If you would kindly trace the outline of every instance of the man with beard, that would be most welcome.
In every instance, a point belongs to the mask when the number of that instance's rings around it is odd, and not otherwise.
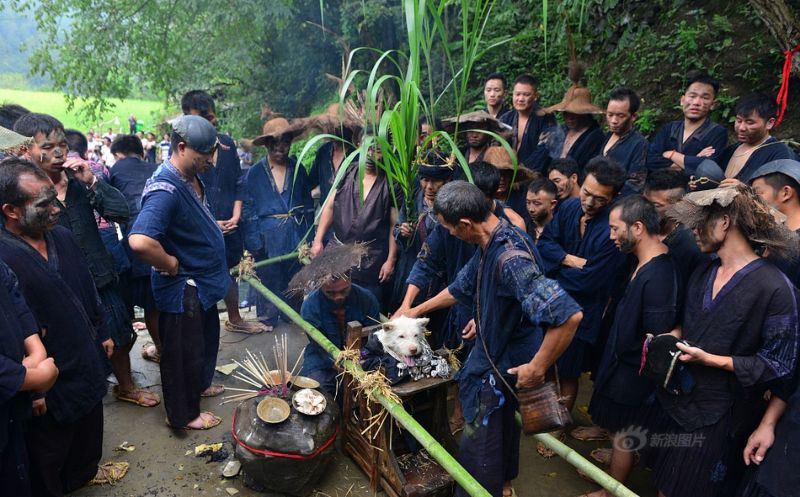
[[[441,224],[452,234],[465,242],[477,245],[477,251],[448,287],[433,298],[409,310],[408,315],[415,317],[459,302],[472,308],[475,315],[475,326],[464,336],[477,342],[456,376],[466,425],[460,445],[458,460],[492,496],[509,496],[513,494],[511,482],[518,474],[520,433],[514,417],[517,406],[512,385],[518,388],[539,386],[545,379],[545,374],[569,344],[582,317],[580,308],[555,281],[546,278],[540,269],[526,235],[495,215],[491,204],[476,186],[463,181],[454,181],[444,186],[437,196],[434,207]],[[457,487],[456,496],[467,496],[463,488]]]
[[[602,349],[602,344],[598,344],[604,312],[609,300],[611,290],[624,271],[626,255],[617,250],[609,236],[608,211],[611,204],[620,192],[625,180],[625,172],[613,160],[602,157],[597,157],[589,162],[586,169],[586,176],[578,199],[569,199],[561,204],[553,220],[546,226],[537,246],[547,275],[557,280],[560,284],[583,309],[585,317],[569,347],[559,359],[558,366],[561,379],[561,394],[570,410],[574,405],[577,397],[579,378],[582,372],[590,369],[593,348]],[[539,449],[546,457],[551,455],[545,446]]]
[[[545,227],[552,219],[558,202],[557,195],[557,187],[553,182],[546,178],[540,178],[534,180],[529,184],[526,197],[527,210],[532,221],[531,226],[528,227],[528,233],[535,242],[537,243]]]
[[[512,135],[511,144],[518,158],[520,165],[535,171],[542,171],[546,166],[549,159],[547,147],[542,143],[542,134],[556,123],[552,115],[546,113],[538,104],[539,93],[537,89],[538,83],[532,75],[520,75],[514,82],[512,97],[513,109],[502,116],[501,121],[512,127]]]
[[[227,293],[231,280],[227,269],[222,231],[206,202],[205,188],[198,176],[213,165],[213,157],[218,145],[216,128],[200,116],[185,115],[175,120],[171,137],[172,153],[147,184],[143,193],[141,210],[130,232],[128,243],[134,254],[153,267],[152,280],[153,293],[159,312],[159,329],[162,345],[160,368],[168,425],[180,429],[209,429],[219,424],[222,419],[209,412],[200,412],[200,396],[211,387],[219,344],[219,320],[216,305]]]
[[[59,367],[59,378],[46,395],[36,396],[33,405],[33,417],[26,437],[31,464],[31,483],[33,495],[61,496],[85,485],[92,479],[104,483],[120,480],[127,470],[127,463],[108,463],[98,468],[103,444],[103,398],[106,393],[106,359],[112,355],[114,344],[103,321],[105,317],[94,282],[81,249],[72,233],[58,224],[59,206],[56,189],[43,169],[24,159],[6,159],[0,166],[0,197],[4,226],[0,233],[0,257],[18,276],[20,289],[40,330],[45,349]]]
[[[548,171],[548,178],[557,186],[557,198],[559,202],[563,202],[571,198],[578,198],[580,195],[580,187],[579,170],[577,162],[569,157],[562,159],[557,159],[551,162]]]
[[[311,197],[311,182],[303,166],[297,164],[294,157],[289,157],[289,150],[293,139],[302,132],[302,128],[279,117],[265,121],[262,134],[253,141],[254,146],[265,146],[268,151],[266,158],[261,160],[248,171],[245,180],[245,247],[253,256],[256,262],[294,252],[313,224],[313,201]],[[289,280],[301,269],[297,258],[256,268],[258,278],[266,287],[277,295],[284,296]],[[256,302],[258,318],[266,327],[266,331],[272,331],[277,324],[279,316],[278,308],[257,293]]]
[[[647,141],[634,127],[640,105],[640,99],[636,92],[628,88],[618,88],[610,92],[606,110],[606,120],[609,131],[601,148],[601,156],[613,159],[625,170],[630,180],[628,188],[636,189],[639,182],[636,178],[642,174],[646,161],[648,145]]]
[[[239,226],[245,192],[242,177],[242,172],[235,142],[230,136],[218,132],[219,146],[217,152],[215,166],[201,173],[200,178],[205,186],[208,204],[224,235],[227,266],[229,270],[239,264],[243,254],[243,240]],[[224,300],[228,316],[224,326],[225,331],[254,334],[266,331],[267,327],[262,323],[243,320],[239,312],[239,301],[238,284],[231,284]],[[196,115],[207,119],[213,126],[217,127],[217,118],[214,100],[209,94],[201,90],[193,90],[184,94],[181,100],[183,115]],[[215,395],[222,392],[218,385],[212,385],[206,395]]]
[[[716,105],[716,96],[719,90],[719,81],[703,73],[693,73],[688,76],[685,92],[679,100],[684,116],[682,120],[673,121],[662,126],[650,146],[647,158],[647,169],[663,168],[672,166],[684,170],[687,176],[694,176],[698,165],[705,158],[716,159],[727,144],[727,132],[724,127],[711,121],[710,114]]]
[[[737,103],[735,109],[736,116],[734,126],[737,142],[730,145],[722,151],[717,162],[724,171],[726,179],[719,186],[731,186],[749,182],[757,169],[768,162],[781,159],[796,159],[795,155],[787,145],[769,134],[776,121],[778,110],[774,97],[761,93],[754,93],[741,98]]]
[[[657,169],[649,172],[645,182],[643,196],[654,205],[658,214],[660,224],[659,235],[661,240],[669,249],[670,254],[677,266],[683,285],[687,282],[694,269],[711,258],[708,254],[703,254],[697,246],[692,233],[681,221],[673,220],[665,214],[667,209],[682,199],[688,190],[688,179],[682,172],[672,169]]]
[[[30,113],[21,117],[14,126],[18,133],[32,137],[31,145],[23,149],[24,156],[43,170],[54,184],[58,195],[57,201],[61,210],[58,222],[73,233],[84,255],[95,282],[105,315],[104,324],[115,345],[115,351],[111,358],[111,366],[118,383],[111,391],[117,399],[145,407],[153,407],[161,403],[158,395],[135,385],[131,372],[130,353],[136,338],[127,305],[125,301],[115,260],[104,242],[94,213],[110,223],[128,223],[130,215],[127,202],[121,192],[92,172],[91,165],[80,154],[86,150],[75,150],[69,155],[68,141],[62,124],[53,117],[43,114]],[[112,236],[116,239],[115,229]]]
[[[668,209],[667,216],[681,220],[694,231],[698,245],[704,253],[716,253],[717,258],[697,268],[692,275],[687,286],[682,326],[671,332],[686,341],[677,343],[678,359],[684,366],[683,377],[691,380],[691,387],[678,396],[661,387],[657,389],[659,404],[668,415],[658,429],[660,433],[680,434],[692,440],[702,440],[701,444],[669,444],[659,447],[653,470],[654,483],[663,496],[710,497],[734,495],[744,471],[742,455],[746,439],[764,412],[764,391],[780,379],[790,377],[796,366],[798,341],[798,297],[793,286],[781,272],[766,259],[757,255],[753,246],[784,258],[797,254],[797,235],[775,220],[768,206],[747,187],[716,189],[691,193]]]
[[[675,264],[666,247],[659,239],[659,219],[655,207],[642,196],[632,195],[619,200],[609,212],[610,238],[620,252],[633,255],[636,260],[623,294],[617,304],[614,318],[594,383],[593,393],[589,409],[593,423],[610,432],[613,449],[601,449],[610,462],[609,475],[624,484],[634,465],[634,452],[625,448],[622,431],[632,426],[647,426],[648,411],[652,409],[654,386],[653,382],[639,374],[642,348],[647,333],[658,334],[670,332],[677,324],[680,295],[679,280]],[[608,493],[601,489],[587,497],[609,497]]]
[[[350,274],[352,267],[360,262],[362,247],[350,245],[328,245],[321,254],[295,276],[290,284],[292,290],[302,292],[311,290],[303,302],[300,313],[302,317],[320,331],[335,345],[341,349],[346,348],[346,324],[354,320],[367,325],[380,321],[379,303],[373,294],[351,281]],[[300,374],[318,380],[323,391],[336,396],[337,384],[336,377],[340,372],[330,355],[315,342],[311,341],[304,351],[303,362]]]
[[[500,120],[504,114],[511,110],[505,105],[504,100],[506,93],[506,79],[504,75],[500,73],[492,73],[485,79],[484,86],[484,98],[486,105],[485,111],[493,117]]]

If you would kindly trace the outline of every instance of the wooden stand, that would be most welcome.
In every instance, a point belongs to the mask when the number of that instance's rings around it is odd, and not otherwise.
[[[391,497],[450,497],[454,490],[454,479],[431,458],[422,458],[411,453],[397,454],[394,448],[404,445],[400,439],[401,429],[389,416],[379,429],[374,427],[369,431],[364,432],[368,425],[367,417],[380,411],[381,406],[368,400],[365,396],[356,394],[352,377],[346,374],[343,383],[343,415],[345,450],[369,477],[371,490],[376,493],[381,488]],[[457,445],[449,429],[447,409],[447,392],[452,379],[429,378],[418,381],[404,382],[393,388],[407,410],[418,419],[423,415],[431,421],[426,428],[435,439],[452,454],[456,455]],[[365,337],[369,335],[370,330],[357,322],[349,322],[347,330],[346,347],[359,350]]]

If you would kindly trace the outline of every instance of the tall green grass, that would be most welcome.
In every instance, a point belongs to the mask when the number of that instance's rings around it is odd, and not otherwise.
[[[145,100],[126,100],[110,99],[116,105],[113,110],[106,113],[97,120],[88,120],[82,115],[78,106],[69,111],[63,94],[59,92],[53,92],[7,89],[0,89],[0,104],[11,103],[21,105],[34,112],[46,113],[60,120],[66,128],[73,128],[83,131],[93,128],[98,132],[105,132],[110,126],[115,133],[128,133],[128,117],[132,114],[136,116],[137,120],[143,123],[145,131],[156,131],[158,125],[162,123],[165,117],[180,113],[178,108],[167,109],[162,102]]]

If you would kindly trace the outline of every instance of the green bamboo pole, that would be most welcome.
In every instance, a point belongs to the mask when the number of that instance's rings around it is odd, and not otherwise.
[[[472,497],[489,497],[488,492],[399,404],[374,391],[371,398],[379,403],[410,433],[415,437],[429,453],[454,479]],[[537,434],[532,437],[541,442],[570,464],[588,476],[616,497],[639,497],[639,496],[582,456],[576,451],[549,434]],[[280,298],[254,278],[247,276],[242,278],[285,314],[311,338],[335,359],[339,357],[340,350],[318,330],[305,320]],[[346,360],[343,365],[359,382],[366,374],[357,362]],[[518,412],[516,416],[517,423],[521,425],[521,418]],[[269,259],[261,262],[269,262],[275,259]]]
[[[594,481],[616,497],[640,497],[617,480],[616,480],[603,470],[583,457],[576,451],[565,444],[556,438],[549,434],[536,434],[531,437],[544,444],[563,459],[594,480]],[[520,414],[516,412],[516,421],[521,427],[522,423]]]
[[[268,265],[274,264],[280,262],[298,258],[299,253],[296,251],[290,253],[278,256],[260,261],[253,264],[252,268],[259,268]],[[230,270],[234,276],[238,275],[238,265]]]
[[[403,426],[454,479],[471,497],[490,497],[492,496],[442,447],[401,405],[377,392],[372,392],[371,399],[383,405],[393,418]],[[246,275],[243,279],[265,297],[282,312],[286,315],[312,339],[335,359],[339,357],[340,350],[318,330],[306,321],[286,303],[254,278]],[[357,362],[346,360],[342,362],[345,369],[360,381],[366,374]]]

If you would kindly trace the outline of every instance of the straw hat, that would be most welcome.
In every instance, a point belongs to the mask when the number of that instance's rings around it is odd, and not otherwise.
[[[324,250],[307,265],[294,275],[288,285],[287,292],[295,294],[308,293],[320,287],[330,280],[348,275],[351,269],[360,267],[362,261],[367,255],[367,245],[362,243],[346,244],[340,245],[332,242],[327,245]]]
[[[253,140],[253,145],[258,146],[266,146],[267,141],[271,140],[279,139],[283,136],[288,134],[293,139],[302,133],[305,129],[303,123],[299,122],[295,120],[291,123],[286,119],[282,117],[275,117],[265,122],[263,126],[262,134]]]
[[[4,127],[0,126],[0,151],[5,152],[14,150],[20,147],[31,143],[32,139],[24,136]]]
[[[567,112],[575,114],[604,114],[604,110],[592,104],[592,98],[590,90],[587,88],[573,84],[566,92],[561,102],[557,104],[544,109],[546,113],[561,112]]]
[[[511,156],[503,146],[498,145],[494,145],[487,148],[483,157],[483,161],[493,165],[499,171],[514,171],[514,167]],[[519,163],[516,172],[515,183],[527,181],[534,179],[536,173]]]
[[[469,129],[470,125],[475,126],[483,126],[489,131],[499,133],[503,133],[511,130],[510,126],[500,121],[483,110],[479,110],[456,117],[447,118],[442,120],[445,130],[452,131],[457,123],[464,126],[459,127],[463,129]]]
[[[350,129],[356,136],[362,128],[362,124],[353,111],[348,105],[343,106],[338,103],[335,103],[328,106],[324,113],[298,120],[302,122],[311,131],[315,130],[327,134],[332,134],[336,135],[341,133],[342,129]]]

